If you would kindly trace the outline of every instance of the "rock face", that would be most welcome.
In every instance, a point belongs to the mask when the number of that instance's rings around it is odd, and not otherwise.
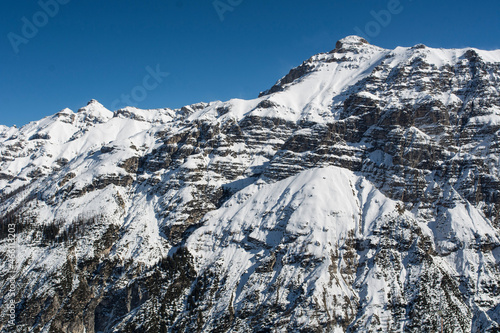
[[[312,56],[256,99],[195,104],[178,110],[126,108],[112,112],[94,100],[76,113],[68,109],[20,128],[0,126],[0,305],[0,330],[8,332],[245,332],[500,332],[500,51],[430,49],[422,45],[386,51],[352,35],[338,42],[333,51]],[[12,266],[8,260],[10,224],[16,224],[16,263]],[[16,326],[9,325],[7,316],[11,299],[15,302]],[[12,278],[16,281],[14,297],[10,291]]]

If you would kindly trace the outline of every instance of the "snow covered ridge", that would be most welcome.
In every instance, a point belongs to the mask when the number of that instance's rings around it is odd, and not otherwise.
[[[13,275],[17,282],[16,327],[7,327],[7,307],[0,306],[0,330],[23,332],[245,332],[252,331],[307,332],[438,331],[469,332],[495,332],[500,330],[500,160],[500,51],[432,49],[423,45],[388,50],[371,45],[360,37],[350,36],[338,41],[334,50],[311,57],[254,100],[201,103],[177,109],[142,110],[131,107],[110,111],[94,99],[76,112],[66,109],[20,128],[0,126],[0,256],[4,258],[8,249],[5,225],[15,223],[18,243],[16,272],[0,260],[0,304],[10,303],[7,280]]]

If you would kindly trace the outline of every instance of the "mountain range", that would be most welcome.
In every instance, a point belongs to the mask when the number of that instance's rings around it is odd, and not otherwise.
[[[375,46],[355,35],[339,40],[332,51],[312,56],[254,99],[200,103],[176,109],[143,110],[129,106],[112,112],[94,99],[76,112],[66,109],[20,128],[0,126],[0,331],[5,332],[500,332],[500,50],[438,49],[420,45],[389,50]],[[15,225],[15,263],[9,261],[11,225]],[[9,322],[10,301],[15,305],[15,326]]]

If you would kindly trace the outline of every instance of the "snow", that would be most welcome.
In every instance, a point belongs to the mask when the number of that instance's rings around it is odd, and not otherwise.
[[[370,234],[376,220],[394,214],[396,203],[383,195],[367,180],[345,169],[334,167],[326,167],[307,170],[297,175],[275,183],[262,185],[255,184],[244,188],[218,210],[207,215],[204,226],[196,230],[187,241],[187,246],[196,257],[197,270],[201,271],[215,265],[228,274],[227,289],[231,290],[237,286],[235,301],[237,308],[240,298],[251,292],[252,288],[258,288],[250,283],[255,278],[255,267],[251,264],[275,251],[285,251],[284,261],[302,257],[315,258],[322,261],[326,259],[325,255],[344,246],[350,232],[354,232],[358,237],[364,237]],[[334,288],[330,284],[330,276],[328,272],[328,259],[316,270],[315,277],[310,277],[307,283],[314,283],[312,290],[320,291],[326,288],[333,294],[351,294],[349,286],[344,284]],[[283,286],[299,274],[300,266],[291,265],[281,271],[280,276]],[[373,302],[383,304],[382,300],[374,298]],[[294,239],[293,243],[288,243],[287,239]],[[377,281],[369,282],[376,286]]]
[[[500,63],[500,50],[491,50],[491,51],[475,49],[476,48],[471,48],[476,52],[477,52],[484,61],[489,63],[493,63],[497,64]]]
[[[473,117],[469,119],[469,123],[472,124],[481,125],[496,126],[500,125],[500,113],[498,109],[494,113],[487,115],[483,116],[479,116]]]
[[[366,40],[363,38],[356,35],[351,35],[343,38],[338,41],[340,44],[347,45],[351,45],[368,44]]]
[[[101,104],[95,100],[91,100],[86,106],[78,110],[78,116],[83,117],[84,120],[87,120],[99,122],[105,122],[113,117],[113,112],[107,109]]]
[[[379,100],[381,99],[377,96],[371,93],[364,91],[363,91],[358,94],[359,97],[368,99],[373,100]]]

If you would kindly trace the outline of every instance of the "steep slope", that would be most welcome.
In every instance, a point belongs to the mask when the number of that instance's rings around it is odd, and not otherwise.
[[[198,332],[339,331],[429,331],[480,332],[500,330],[500,173],[500,51],[430,49],[424,45],[386,50],[369,44],[361,38],[353,36],[340,40],[333,51],[311,57],[254,100],[202,103],[175,110],[126,108],[112,112],[94,100],[75,113],[68,109],[20,128],[0,126],[0,257],[7,258],[9,247],[9,224],[16,224],[17,247],[15,268],[5,259],[0,264],[1,330],[23,332]],[[16,280],[16,328],[8,325],[7,320],[10,278]]]

